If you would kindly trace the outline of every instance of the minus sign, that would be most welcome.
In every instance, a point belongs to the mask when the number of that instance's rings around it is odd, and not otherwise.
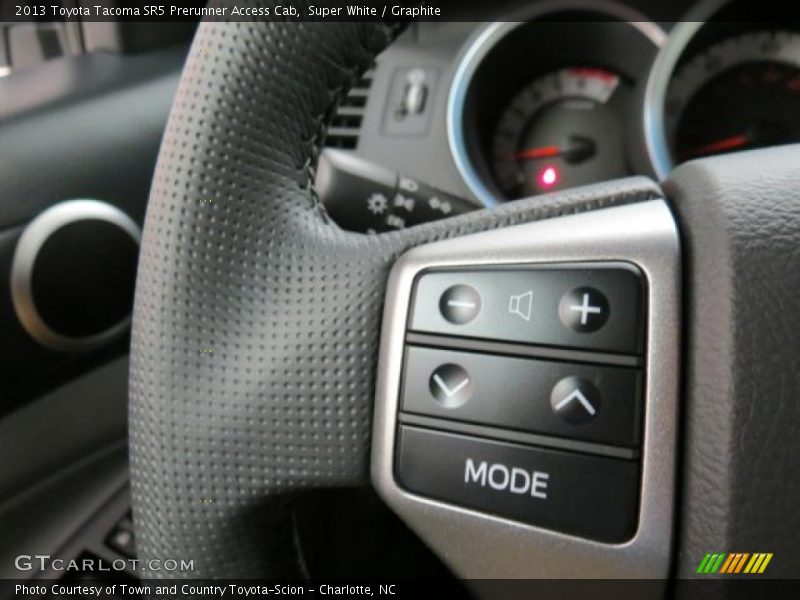
[[[455,301],[451,300],[446,303],[450,306],[462,308],[474,308],[476,307],[475,303],[463,301]]]

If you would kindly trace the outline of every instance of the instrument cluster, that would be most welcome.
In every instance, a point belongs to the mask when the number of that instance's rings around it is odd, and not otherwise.
[[[724,2],[715,0],[700,2],[684,21],[664,28],[623,5],[604,2],[591,10],[560,8],[557,2],[533,9],[522,19],[492,23],[481,28],[464,47],[451,88],[448,106],[448,136],[455,162],[473,195],[485,205],[635,174],[664,177],[679,163],[711,155],[800,141],[800,31],[795,24],[734,20],[729,17],[743,1]]]

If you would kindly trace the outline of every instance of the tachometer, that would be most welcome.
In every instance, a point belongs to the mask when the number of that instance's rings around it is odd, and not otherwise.
[[[737,36],[716,44],[694,58],[679,70],[670,86],[665,107],[667,138],[676,162],[732,151],[769,146],[800,141],[800,34],[785,32],[756,32]]]
[[[511,101],[498,119],[492,143],[492,165],[497,184],[506,197],[512,199],[623,176],[629,173],[624,147],[624,113],[631,89],[618,75],[604,69],[576,67],[559,70],[536,79],[520,91]]]

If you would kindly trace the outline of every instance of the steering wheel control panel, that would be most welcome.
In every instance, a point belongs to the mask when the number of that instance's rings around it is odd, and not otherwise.
[[[543,220],[438,241],[413,248],[399,257],[388,278],[377,375],[370,477],[381,499],[461,577],[479,579],[666,579],[670,574],[675,502],[681,312],[680,244],[673,213],[663,200],[657,199]]]
[[[423,271],[415,281],[405,340],[399,404],[395,475],[399,485],[410,492],[475,510],[598,541],[616,543],[632,538],[637,525],[643,414],[645,294],[644,279],[638,269],[621,261],[529,267],[486,267]]]

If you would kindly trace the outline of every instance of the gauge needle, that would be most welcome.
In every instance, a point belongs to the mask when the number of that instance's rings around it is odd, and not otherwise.
[[[697,147],[684,151],[680,153],[680,159],[684,159],[711,154],[726,152],[726,151],[739,149],[749,144],[751,140],[749,136],[745,134],[739,134],[722,139]]]
[[[562,156],[570,163],[577,163],[593,156],[596,150],[596,145],[591,139],[581,136],[571,136],[569,145],[565,147],[555,145],[551,145],[525,149],[514,154],[513,158],[517,160],[532,160],[546,158],[551,158]]]
[[[523,160],[549,158],[560,156],[562,152],[561,148],[556,145],[551,145],[549,146],[544,146],[536,148],[531,148],[525,149],[514,154],[514,159]]]

